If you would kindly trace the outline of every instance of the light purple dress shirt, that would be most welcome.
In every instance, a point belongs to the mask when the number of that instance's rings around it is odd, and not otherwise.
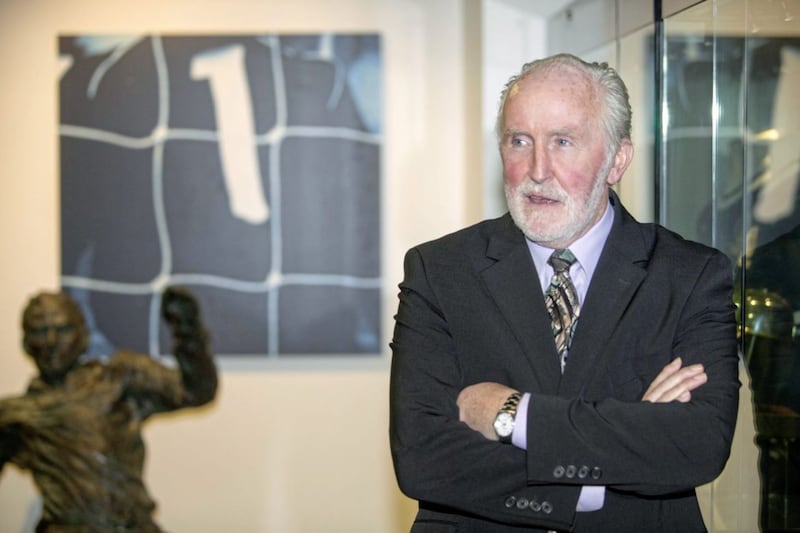
[[[579,301],[582,306],[593,274],[613,223],[614,213],[609,202],[602,219],[583,236],[568,247],[577,260],[570,268],[570,276],[578,294]],[[543,293],[548,288],[554,270],[547,261],[553,250],[526,240],[535,265]],[[525,392],[518,406],[514,430],[512,436],[512,445],[527,450],[527,416],[529,408],[530,394]],[[605,486],[583,486],[577,506],[577,512],[586,512],[600,510],[604,505]]]

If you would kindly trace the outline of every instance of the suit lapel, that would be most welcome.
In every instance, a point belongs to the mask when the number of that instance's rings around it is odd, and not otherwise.
[[[499,226],[497,232],[490,237],[486,255],[492,261],[488,267],[481,270],[481,274],[488,290],[513,332],[532,368],[538,387],[537,392],[555,394],[561,375],[543,296],[535,268],[523,236],[513,223],[507,214]]]
[[[615,221],[591,281],[570,351],[567,365],[558,390],[559,395],[572,397],[580,395],[582,389],[601,363],[600,354],[604,354],[606,345],[613,334],[630,302],[646,276],[646,265],[649,259],[649,248],[641,227],[621,206],[618,199],[612,193],[612,202],[615,208]]]

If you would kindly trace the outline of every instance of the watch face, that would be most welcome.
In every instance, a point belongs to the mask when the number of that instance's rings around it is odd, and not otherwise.
[[[513,431],[514,425],[514,417],[509,413],[503,413],[498,414],[494,422],[494,427],[495,431],[499,437],[507,437],[511,435]]]

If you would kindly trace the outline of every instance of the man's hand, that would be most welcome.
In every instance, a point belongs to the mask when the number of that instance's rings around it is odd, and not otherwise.
[[[657,377],[652,382],[641,400],[655,403],[667,403],[676,400],[683,403],[691,401],[691,392],[706,383],[708,378],[702,365],[698,364],[682,367],[682,360],[678,357],[664,367]]]
[[[488,439],[497,441],[498,438],[494,430],[493,423],[497,413],[511,394],[518,391],[504,385],[490,382],[484,382],[469,386],[462,390],[457,399],[457,404],[459,408],[459,420],[464,422],[472,429],[479,432]]]

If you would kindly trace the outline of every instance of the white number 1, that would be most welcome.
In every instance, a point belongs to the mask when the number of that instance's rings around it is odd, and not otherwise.
[[[252,224],[260,224],[267,220],[270,211],[265,198],[258,162],[251,97],[244,64],[244,48],[239,44],[198,53],[191,61],[191,77],[196,80],[209,80],[218,130],[220,158],[231,211],[237,217]]]

